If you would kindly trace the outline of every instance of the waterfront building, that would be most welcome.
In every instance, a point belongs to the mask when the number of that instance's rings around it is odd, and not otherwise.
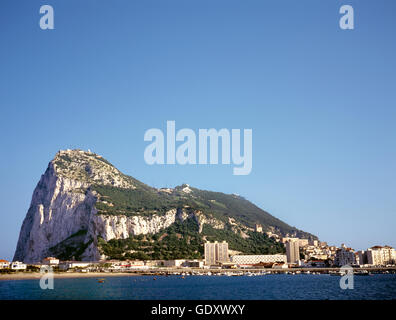
[[[188,260],[184,262],[183,266],[191,268],[203,268],[204,262],[205,261],[196,259],[194,260]]]
[[[8,268],[10,267],[10,263],[9,261],[0,259],[0,269]]]
[[[295,240],[291,240],[291,241],[286,242],[286,250],[287,262],[290,263],[297,263],[300,259],[299,246],[299,242]]]
[[[231,256],[231,262],[232,262],[238,265],[242,265],[245,266],[258,264],[263,263],[263,264],[268,263],[286,263],[287,259],[286,255],[278,254],[274,255],[237,255]]]
[[[367,257],[367,263],[371,265],[380,266],[395,264],[396,260],[396,254],[395,249],[389,246],[375,246],[370,248],[366,251]]]
[[[289,265],[286,263],[274,263],[272,267],[274,269],[285,269],[289,268]]]
[[[26,270],[27,266],[27,265],[23,263],[18,261],[15,261],[11,263],[11,269],[16,270]]]
[[[148,269],[149,267],[150,266],[146,265],[144,261],[134,260],[128,260],[126,261],[115,261],[111,262],[110,267],[109,269],[113,270],[117,270],[122,271],[131,270]]]
[[[42,264],[47,265],[59,265],[59,259],[52,257],[48,257],[44,259],[43,258]]]
[[[322,260],[318,259],[316,260],[311,260],[307,262],[304,266],[308,267],[312,267],[323,268],[327,267],[327,264],[325,260]]]
[[[205,243],[204,247],[205,261],[205,265],[213,265],[221,263],[228,262],[229,261],[228,252],[228,242],[224,241],[220,243],[216,241],[214,243],[208,242]]]
[[[359,265],[366,265],[368,264],[367,251],[362,250],[357,252],[358,257],[358,261],[357,261]]]
[[[175,268],[180,267],[187,261],[184,259],[176,259],[174,260],[165,260],[164,263],[164,267],[173,267]]]
[[[89,262],[73,261],[64,261],[59,264],[59,269],[64,271],[67,270],[75,268],[85,268],[92,264],[93,264],[93,262]]]
[[[343,243],[340,248],[336,250],[334,262],[335,265],[338,266],[352,265],[356,264],[356,257],[353,249],[346,247]]]

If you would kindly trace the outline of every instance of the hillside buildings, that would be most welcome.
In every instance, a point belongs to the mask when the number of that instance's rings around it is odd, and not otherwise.
[[[359,265],[366,268],[374,268],[391,267],[393,271],[396,264],[396,250],[389,246],[374,246],[366,250],[356,251],[343,244],[339,248],[320,241],[294,238],[282,238],[285,240],[286,254],[251,254],[243,254],[237,251],[229,258],[228,242],[204,242],[204,260],[200,259],[147,260],[143,261],[131,260],[109,260],[85,262],[81,261],[60,261],[56,258],[50,257],[43,259],[42,263],[37,265],[29,265],[29,270],[36,270],[43,265],[58,266],[60,271],[79,272],[133,272],[159,268],[161,272],[173,269],[191,268],[222,269],[250,268],[254,269],[267,268],[294,268],[298,266],[307,267],[325,268],[333,266],[341,267],[347,265],[356,267]],[[10,262],[6,260],[0,260],[0,268],[2,273],[8,273],[12,271],[23,271],[27,269],[27,265],[18,261]],[[304,259],[300,259],[300,254],[304,254]],[[305,244],[301,248],[300,244]]]
[[[229,261],[228,250],[228,243],[224,241],[220,243],[216,241],[214,243],[208,242],[205,243],[204,248],[205,261],[205,265],[214,265],[222,263],[225,263]]]
[[[335,258],[334,261],[334,265],[338,266],[353,265],[357,264],[355,253],[353,249],[351,248],[346,247],[343,243],[340,248],[336,250]]]
[[[290,263],[296,263],[300,260],[299,245],[299,241],[295,240],[290,240],[286,242],[286,250],[287,262]]]
[[[299,247],[303,247],[308,245],[310,244],[310,240],[308,239],[304,239],[288,237],[284,237],[281,242],[286,245],[287,242],[293,241],[297,241],[299,246]]]

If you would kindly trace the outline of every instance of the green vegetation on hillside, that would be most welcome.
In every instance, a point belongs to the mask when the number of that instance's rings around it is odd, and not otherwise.
[[[301,238],[316,238],[315,236],[297,229],[272,216],[249,201],[240,196],[202,190],[191,187],[192,193],[186,193],[181,190],[185,185],[175,188],[172,193],[158,192],[158,190],[150,187],[130,177],[137,189],[126,189],[105,185],[95,185],[91,187],[100,194],[99,200],[96,205],[99,214],[120,215],[120,214],[128,216],[139,215],[163,214],[171,209],[180,208],[189,208],[189,210],[198,210],[226,223],[230,217],[243,224],[251,228],[257,223],[261,224],[265,231],[270,226],[276,228],[283,234],[293,234]]]
[[[131,189],[127,189],[103,185],[96,185],[91,188],[100,194],[99,200],[101,200],[95,204],[99,214],[117,215],[122,214],[128,216],[140,214],[141,215],[148,215],[156,213],[164,213],[170,209],[178,206],[179,204],[176,199],[153,191],[141,188]],[[105,201],[112,204],[110,205],[102,202],[100,201]]]
[[[269,254],[284,253],[285,249],[282,243],[279,243],[268,237],[266,234],[248,231],[248,238],[244,238],[241,236],[234,233],[228,224],[225,229],[215,229],[209,225],[204,225],[202,233],[207,236],[206,239],[211,242],[216,241],[224,241],[228,242],[230,249],[242,252],[246,254]]]
[[[49,248],[49,253],[54,256],[61,260],[81,260],[81,256],[87,248],[92,242],[92,239],[84,243],[86,237],[87,231],[86,229],[81,229],[53,247]]]
[[[151,259],[165,260],[181,258],[190,258],[192,259],[199,258],[203,255],[202,239],[198,232],[198,225],[194,220],[188,219],[182,223],[176,222],[161,232],[153,235],[144,235],[131,236],[127,239],[113,239],[107,242],[100,238],[98,242],[99,246],[105,255],[112,259],[142,259],[146,260]]]
[[[247,254],[265,254],[284,253],[284,248],[282,244],[276,242],[264,234],[249,232],[249,238],[244,239],[239,234],[235,234],[228,225],[224,230],[216,230],[206,224],[200,234],[197,222],[193,219],[187,219],[182,222],[176,222],[169,227],[154,235],[143,235],[131,236],[127,239],[113,239],[107,242],[100,238],[98,242],[100,250],[110,259],[141,259],[146,260],[150,259],[161,260],[178,259],[183,258],[188,259],[203,258],[203,252],[204,236],[211,241],[221,241],[226,240],[229,244],[229,249],[240,251]]]

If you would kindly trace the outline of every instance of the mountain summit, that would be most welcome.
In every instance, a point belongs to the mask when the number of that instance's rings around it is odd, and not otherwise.
[[[313,239],[315,236],[292,227],[259,208],[252,203],[240,196],[202,190],[186,185],[170,188],[156,189],[122,173],[106,160],[97,154],[80,150],[62,150],[57,153],[42,176],[33,193],[31,204],[22,225],[14,259],[30,263],[37,262],[48,256],[55,256],[63,260],[71,259],[89,261],[95,261],[105,259],[150,259],[199,258],[203,255],[202,243],[206,240],[226,240],[229,244],[230,249],[245,253],[275,253],[284,251],[284,246],[267,236],[266,231],[281,236],[294,236]],[[262,224],[264,234],[254,231],[254,224]]]

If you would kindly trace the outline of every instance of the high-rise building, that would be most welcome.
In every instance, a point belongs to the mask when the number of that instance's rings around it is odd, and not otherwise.
[[[300,260],[299,247],[299,242],[295,240],[291,240],[286,242],[286,250],[287,262],[290,263],[296,263]]]
[[[228,248],[228,243],[225,241],[221,242],[223,243],[218,243],[216,247],[216,257],[218,262],[227,262],[229,261]]]
[[[367,251],[362,250],[357,252],[358,254],[359,259],[358,264],[360,265],[364,265],[368,264]]]
[[[216,241],[214,243],[208,242],[206,242],[204,247],[205,261],[205,265],[213,265],[221,263],[228,262],[229,261],[228,252],[228,243],[224,241],[220,243]]]
[[[395,264],[396,262],[396,254],[395,249],[389,246],[375,246],[371,248],[370,248],[366,251],[367,257],[367,263],[373,265],[382,265]]]
[[[216,249],[215,251],[216,246],[215,243],[206,242],[204,246],[205,265],[211,265],[216,264]]]

